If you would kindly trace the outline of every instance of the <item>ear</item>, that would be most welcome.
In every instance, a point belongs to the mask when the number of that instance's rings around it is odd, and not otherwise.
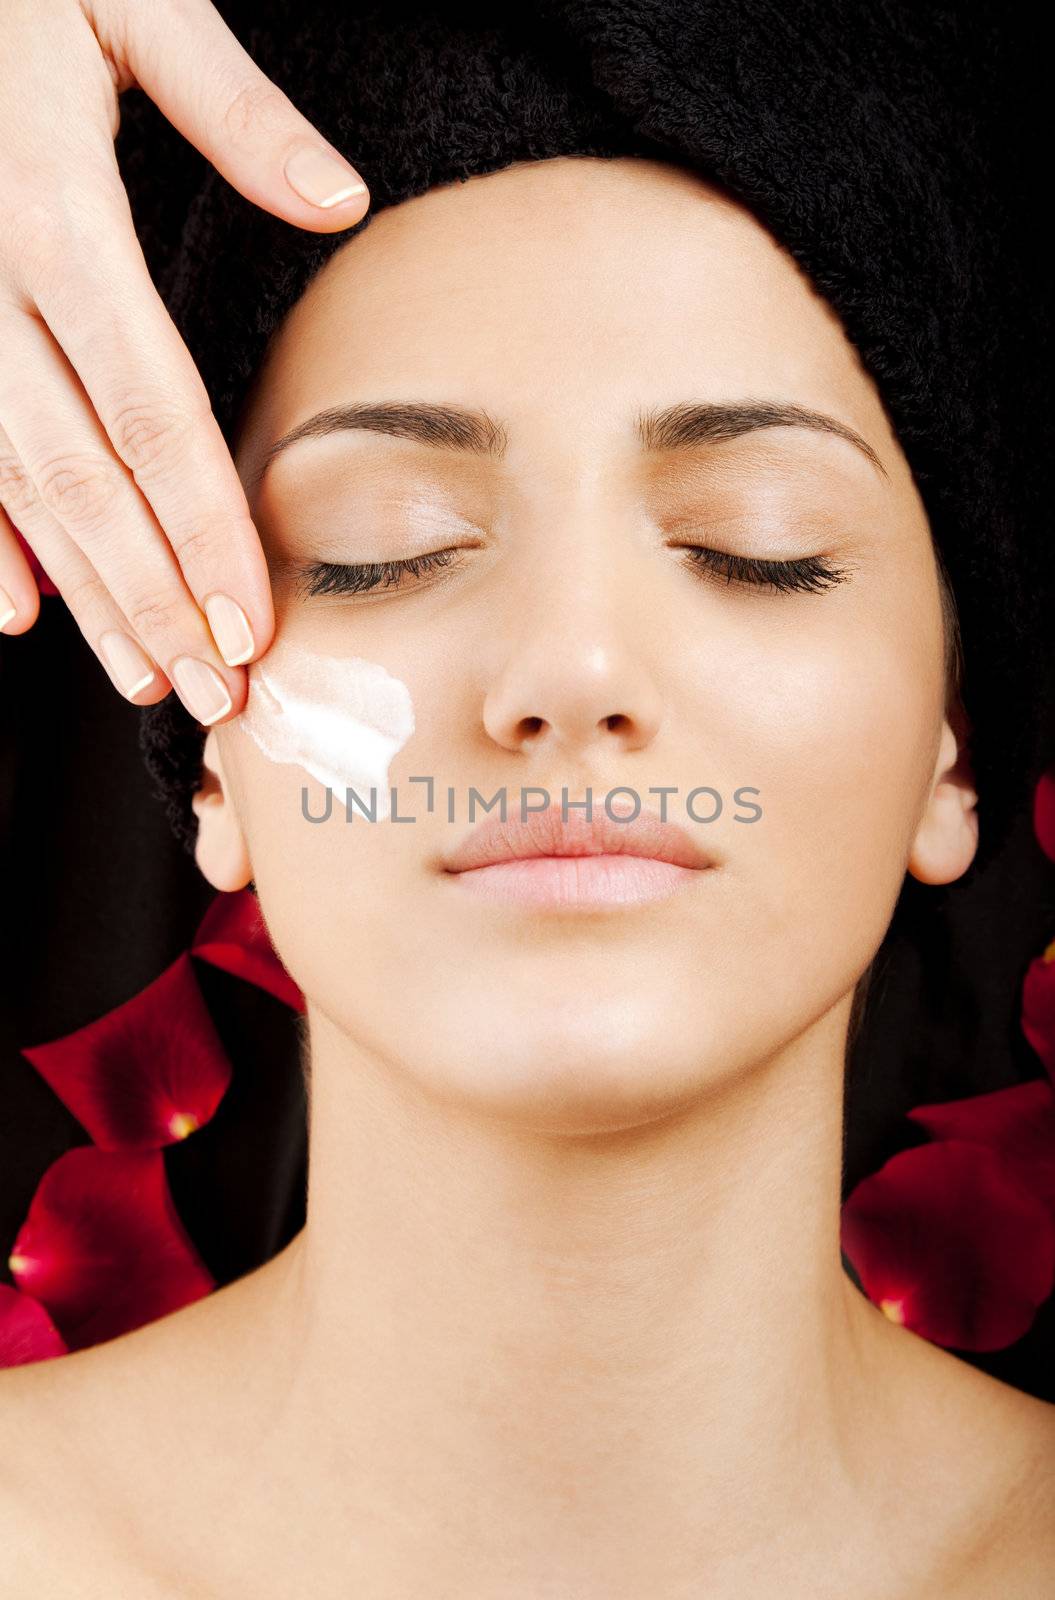
[[[978,843],[977,795],[968,756],[968,722],[960,700],[957,696],[944,722],[928,801],[916,831],[906,869],[923,884],[942,884],[954,881],[965,873],[975,855]]]
[[[251,881],[252,871],[245,839],[233,803],[230,787],[223,768],[217,729],[210,727],[204,744],[201,781],[192,798],[192,808],[198,820],[195,857],[202,874],[217,889],[228,892],[242,889]]]

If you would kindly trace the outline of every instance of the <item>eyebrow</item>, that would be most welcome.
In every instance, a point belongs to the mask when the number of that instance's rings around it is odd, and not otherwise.
[[[408,439],[428,446],[500,459],[509,445],[506,428],[483,411],[429,402],[391,401],[349,403],[318,412],[279,438],[268,450],[251,486],[255,491],[275,457],[302,439],[319,438],[343,431],[369,431]],[[637,438],[646,452],[688,449],[700,444],[734,439],[769,427],[795,427],[828,433],[843,438],[862,452],[885,479],[889,476],[877,453],[858,432],[832,416],[797,404],[770,401],[745,401],[736,403],[708,402],[681,403],[639,412],[635,420]]]

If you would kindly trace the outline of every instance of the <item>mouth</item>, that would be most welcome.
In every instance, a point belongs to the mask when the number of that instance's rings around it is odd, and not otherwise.
[[[700,876],[703,869],[689,868],[651,858],[622,855],[594,855],[582,857],[538,857],[512,860],[458,872],[456,879],[465,891],[492,901],[517,902],[534,906],[575,907],[629,906],[666,899]]]
[[[558,909],[596,909],[634,906],[666,899],[696,882],[716,863],[692,834],[648,811],[622,820],[611,819],[602,807],[589,821],[582,813],[571,813],[565,821],[558,806],[506,821],[491,817],[474,829],[445,860],[445,871],[465,893],[487,900]]]

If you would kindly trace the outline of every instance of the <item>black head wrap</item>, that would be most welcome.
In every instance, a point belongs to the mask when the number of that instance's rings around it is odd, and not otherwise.
[[[323,236],[264,214],[203,163],[179,238],[161,264],[158,287],[203,376],[228,443],[269,337],[331,254],[381,210],[437,186],[526,160],[565,155],[647,155],[692,167],[748,207],[800,264],[838,315],[878,388],[920,490],[958,607],[981,835],[975,873],[998,851],[1044,758],[1051,684],[1044,630],[1051,617],[1048,551],[1052,445],[1046,394],[1051,342],[1039,282],[1010,195],[1014,176],[995,140],[1002,110],[993,101],[1002,35],[983,8],[827,0],[536,0],[497,8],[458,3],[364,5],[310,2],[292,9],[253,8],[250,27],[221,5],[255,60],[368,181],[372,207],[358,228]],[[196,824],[188,802],[200,771],[202,732],[172,694],[141,717],[143,750],[179,836],[192,848]]]

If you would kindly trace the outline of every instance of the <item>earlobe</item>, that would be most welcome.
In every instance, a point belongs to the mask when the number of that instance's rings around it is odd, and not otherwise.
[[[978,837],[977,795],[967,752],[967,721],[960,705],[944,721],[929,797],[915,834],[907,863],[907,871],[924,884],[943,884],[955,881],[967,871],[977,851]]]
[[[209,729],[203,751],[201,780],[191,802],[198,823],[195,856],[199,868],[205,878],[219,890],[229,892],[240,890],[252,880],[252,869],[245,840],[224,771],[216,729]]]

